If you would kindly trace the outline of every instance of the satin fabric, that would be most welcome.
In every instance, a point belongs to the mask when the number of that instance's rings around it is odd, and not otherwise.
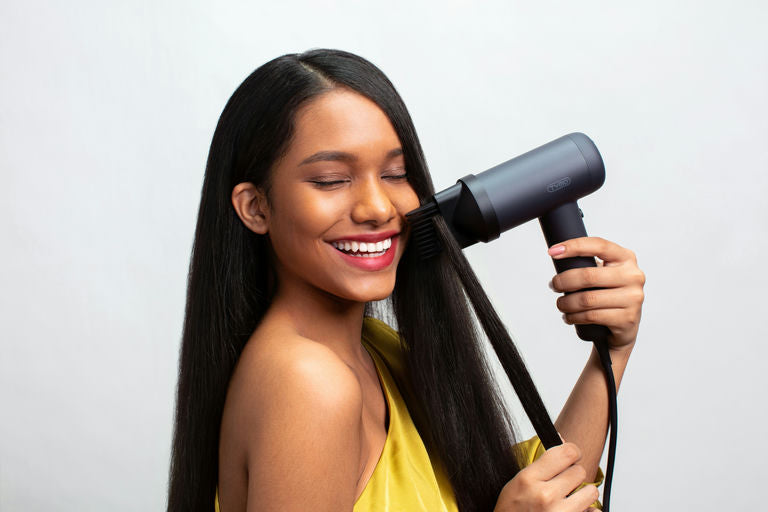
[[[399,340],[391,329],[383,323],[367,318],[364,325],[363,344],[374,360],[388,407],[389,422],[386,440],[378,462],[366,486],[354,505],[353,512],[396,512],[403,511],[458,512],[452,488],[440,467],[433,463],[412,420],[405,402],[384,359],[391,359],[397,367],[401,361],[393,360],[399,350]]]

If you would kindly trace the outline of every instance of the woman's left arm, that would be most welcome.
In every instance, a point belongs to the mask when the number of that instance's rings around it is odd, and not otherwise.
[[[595,256],[599,258],[597,267],[571,269],[555,275],[550,286],[557,292],[575,291],[594,287],[600,290],[581,291],[562,296],[557,299],[557,308],[564,313],[564,321],[569,324],[599,324],[608,327],[611,332],[608,341],[617,391],[637,337],[644,294],[645,275],[638,267],[635,255],[632,251],[607,240],[597,237],[582,237],[564,241],[550,248],[549,253],[555,260],[575,256]],[[581,464],[587,472],[587,482],[595,477],[604,446],[608,427],[608,395],[606,379],[597,353],[594,347],[588,361],[555,423],[556,428],[564,440],[574,443],[582,450]],[[563,246],[565,250],[557,253],[553,249]]]

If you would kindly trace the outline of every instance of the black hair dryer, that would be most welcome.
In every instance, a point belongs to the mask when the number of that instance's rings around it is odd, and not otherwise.
[[[459,179],[456,184],[434,195],[434,201],[408,214],[414,220],[435,214],[435,204],[460,246],[465,248],[479,241],[489,242],[499,237],[500,233],[538,217],[548,246],[568,239],[587,236],[577,200],[599,189],[605,181],[605,170],[601,155],[590,138],[579,132],[566,135],[476,175],[471,174]],[[579,337],[586,341],[604,340],[610,332],[604,325],[575,325]],[[597,265],[593,257],[572,257],[553,261],[558,273],[570,269]],[[415,242],[424,259],[440,251],[427,237],[420,237],[417,228],[414,233]]]

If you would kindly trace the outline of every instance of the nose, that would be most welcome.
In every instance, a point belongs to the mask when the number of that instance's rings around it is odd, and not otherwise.
[[[354,222],[359,223],[367,223],[377,226],[385,224],[393,219],[396,215],[397,211],[389,195],[378,177],[372,177],[372,178],[356,183],[354,203],[351,214]]]

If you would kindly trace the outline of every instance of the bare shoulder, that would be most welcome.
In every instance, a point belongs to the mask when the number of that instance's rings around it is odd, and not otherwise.
[[[220,455],[220,482],[222,494],[227,490],[222,487],[247,488],[248,507],[259,502],[258,510],[279,510],[298,510],[313,504],[314,510],[324,510],[316,505],[326,503],[328,511],[352,508],[358,475],[361,445],[362,392],[356,375],[333,351],[320,344],[291,333],[273,330],[255,335],[246,346],[231,379],[222,420]]]
[[[243,415],[255,414],[257,422],[265,414],[284,412],[292,414],[299,413],[287,407],[298,400],[308,407],[341,408],[341,412],[347,409],[356,409],[358,413],[362,405],[362,398],[359,381],[354,373],[333,351],[322,345],[297,335],[279,332],[270,332],[265,336],[248,343],[239,361],[232,378],[228,395],[237,404],[244,405],[238,410]]]

